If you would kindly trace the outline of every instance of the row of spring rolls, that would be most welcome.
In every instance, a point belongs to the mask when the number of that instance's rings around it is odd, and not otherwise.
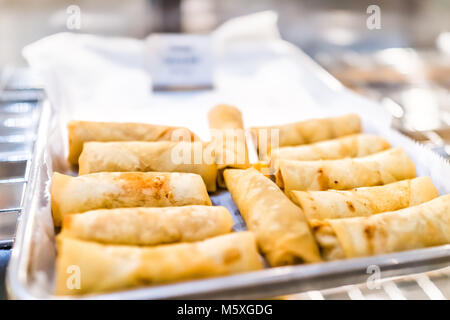
[[[61,224],[62,229],[57,238],[58,245],[56,294],[63,295],[98,293],[129,288],[146,284],[157,284],[231,274],[262,269],[262,262],[258,253],[254,236],[251,232],[232,232],[233,220],[230,213],[225,207],[212,205],[201,177],[190,173],[165,173],[143,172],[115,173],[104,172],[75,177],[54,173],[51,190],[54,220]],[[79,280],[73,284],[73,265],[79,272]]]
[[[217,173],[237,159],[227,157],[229,153],[245,152],[243,167],[249,166],[245,140],[238,138],[238,145],[231,150],[222,139],[213,140],[211,144],[202,143],[193,133],[184,128],[128,123],[106,123],[74,121],[69,124],[69,163],[79,165],[79,178],[55,173],[51,184],[52,208],[55,225],[63,227],[58,239],[57,279],[56,294],[78,294],[104,292],[147,284],[156,284],[230,274],[261,269],[262,265],[253,234],[249,232],[231,233],[233,224],[232,216],[225,207],[212,206],[207,191],[215,191]],[[235,107],[222,105],[210,110],[209,117],[211,130],[223,131],[232,138],[243,133],[241,113]],[[71,274],[64,271],[74,265],[80,267],[81,281],[79,288],[67,285]]]
[[[364,134],[358,134],[306,145],[283,147],[271,151],[270,165],[275,175],[277,185],[284,190],[286,195],[299,206],[309,224],[322,258],[328,260],[360,257],[446,244],[450,242],[450,195],[438,197],[438,192],[428,176],[416,178],[416,166],[401,148],[390,149],[389,143],[381,137]]]
[[[153,171],[160,172],[187,172],[199,174],[203,179],[209,192],[216,191],[216,178],[219,186],[224,187],[222,171],[227,166],[242,168],[249,167],[248,153],[245,141],[245,135],[241,112],[236,107],[225,105],[218,105],[210,110],[208,115],[212,138],[210,143],[202,143],[192,132],[185,128],[146,124],[130,123],[115,123],[76,121],[70,122],[68,126],[69,146],[69,162],[73,165],[79,165],[79,175],[97,172]]]
[[[182,244],[163,244],[181,241],[198,241],[188,244],[195,251],[214,236],[228,242],[227,236],[252,238],[271,266],[277,266],[369,255],[418,248],[450,242],[447,237],[449,222],[445,212],[450,197],[437,197],[437,191],[429,178],[416,178],[415,166],[402,149],[390,149],[389,143],[380,137],[359,133],[361,129],[359,117],[352,115],[323,119],[315,119],[278,127],[252,128],[258,147],[270,145],[257,134],[262,129],[275,129],[279,131],[281,148],[271,150],[271,166],[276,174],[277,185],[254,169],[240,170],[249,166],[243,131],[242,116],[236,108],[223,105],[212,109],[208,115],[211,130],[222,130],[225,134],[237,139],[238,143],[231,148],[220,139],[211,144],[200,143],[204,155],[204,149],[214,158],[210,163],[192,164],[174,164],[171,158],[175,149],[182,145],[193,153],[195,143],[177,143],[169,141],[157,142],[86,142],[79,158],[80,174],[87,174],[76,178],[63,176],[53,182],[61,180],[53,195],[55,222],[64,220],[61,241],[69,254],[59,259],[62,268],[70,261],[86,258],[83,253],[70,248],[80,246],[90,246],[92,251],[104,250],[106,245],[112,256],[104,255],[106,262],[120,252],[116,248],[140,244],[139,253],[132,246],[128,252],[136,256],[155,250],[147,246],[160,244],[160,251],[169,256]],[[94,288],[85,292],[111,290],[145,282],[163,282],[261,269],[261,262],[251,258],[240,264],[239,271],[224,269],[230,249],[224,244],[216,255],[220,266],[205,270],[180,268],[176,274],[165,279],[149,274],[137,276],[138,272],[133,268],[132,274],[125,274],[127,282],[120,284],[120,277],[108,283],[92,281]],[[226,185],[254,237],[241,234],[221,235],[231,230],[229,211],[220,207],[209,207],[207,191],[215,191],[216,179],[219,186]],[[199,174],[179,173],[186,180],[165,178],[165,189],[135,182],[132,188],[126,175],[148,175],[149,182],[159,175],[171,176],[175,173],[150,173],[157,170],[191,172]],[[137,206],[146,207],[176,205],[188,207],[98,210],[79,215],[68,214],[103,208],[132,207]],[[245,153],[244,163],[227,162],[227,154],[232,154],[235,160],[243,149]],[[407,228],[399,232],[398,221],[420,229],[418,233]],[[106,182],[94,192],[87,192],[89,183],[95,185],[100,181]],[[251,257],[257,256],[256,250],[249,250],[253,245],[245,245],[245,252]],[[103,171],[143,171],[130,173],[90,173]],[[443,223],[445,225],[431,238],[431,230]],[[194,220],[191,213],[195,206],[200,213]],[[102,175],[124,177],[107,181]],[[424,219],[422,214],[431,208],[434,212]],[[89,275],[94,275],[99,269],[89,267]],[[204,230],[200,227],[206,220],[210,223]],[[411,245],[401,244],[408,236]],[[373,241],[378,241],[384,245],[374,246]],[[403,219],[396,219],[401,212]],[[183,194],[188,188],[191,194]],[[218,208],[209,211],[202,208]]]
[[[166,142],[94,142],[86,143],[79,159],[79,175],[98,172],[187,172],[199,174],[203,179],[209,192],[216,191],[217,165],[212,154],[215,148],[209,148],[209,145],[199,142],[189,143]],[[325,162],[312,161],[308,163],[304,161],[291,160],[282,158],[275,158],[274,163],[277,180],[277,184],[287,190],[309,188],[319,190],[331,188],[338,189],[347,189],[355,187],[383,184],[412,177],[415,173],[415,166],[401,149],[395,148],[364,157],[352,159],[342,159],[340,163],[335,161]],[[345,138],[335,144],[344,144],[351,139]],[[348,170],[353,172],[354,179],[349,181]],[[339,177],[333,180],[328,179],[329,175]],[[226,165],[226,167],[233,167],[233,165]],[[365,143],[371,143],[370,139]],[[208,153],[211,157],[207,158]],[[378,150],[374,148],[370,150]]]
[[[179,281],[205,278],[258,270],[263,267],[255,245],[255,238],[251,232],[234,232],[195,242],[182,242],[173,244],[148,246],[113,245],[81,240],[77,238],[65,236],[58,237],[58,254],[56,266],[57,273],[56,284],[56,294],[63,295],[101,293],[147,285],[164,284]]]
[[[276,190],[272,181],[254,171],[250,172],[235,170],[225,170],[225,177],[229,180],[228,188],[250,230],[254,231],[261,250],[267,256],[273,255],[273,250],[284,253],[306,262],[313,262],[312,256],[319,257],[328,260],[385,253],[448,243],[450,240],[446,233],[450,227],[448,214],[443,214],[449,204],[450,198],[446,196],[438,198],[438,193],[428,176],[417,178],[415,165],[401,148],[390,149],[390,144],[383,138],[367,134],[353,134],[330,140],[305,138],[306,129],[293,130],[296,126],[292,125],[291,135],[281,134],[280,148],[272,149],[270,155],[270,165],[275,175],[277,185],[284,190],[285,195]],[[303,226],[309,225],[308,239],[314,239],[315,247],[308,241],[297,242],[296,248],[308,248],[299,256],[295,257],[285,238],[292,240],[296,238],[291,234],[305,235],[305,229],[293,231],[298,222],[304,222]],[[302,217],[294,221],[286,195],[299,207]],[[414,228],[405,227],[402,234],[395,220],[399,215]],[[376,238],[379,243],[374,250],[371,239],[360,241],[363,236]],[[265,200],[276,196],[278,205],[269,206]],[[350,131],[357,127],[350,115],[347,119]],[[259,191],[253,193],[247,189],[247,185],[259,186]],[[434,210],[424,220],[420,214],[428,209]],[[261,200],[246,196],[244,194],[260,194]],[[409,237],[410,245],[402,244],[406,233]],[[438,233],[432,230],[440,224],[445,224]],[[286,262],[271,260],[272,265],[281,265]],[[262,218],[260,213],[263,202],[266,209]],[[267,241],[269,229],[273,236]],[[384,234],[390,234],[389,239],[383,239]],[[319,123],[312,121],[311,127]],[[326,129],[327,135],[333,137]],[[278,233],[288,236],[280,237]],[[278,129],[282,132],[286,127]]]
[[[147,172],[151,171],[160,172],[186,172],[199,174],[203,179],[209,192],[215,192],[217,183],[220,187],[224,187],[223,172],[224,168],[246,168],[250,167],[243,123],[241,112],[236,107],[225,105],[218,105],[209,111],[208,116],[211,133],[211,142],[203,143],[187,128],[135,123],[114,123],[79,121],[73,121],[68,124],[69,148],[69,162],[73,165],[79,165],[79,175],[98,172],[123,172],[134,171]],[[269,141],[263,141],[265,136],[260,131],[275,130],[279,131],[280,146],[314,142],[361,132],[360,118],[352,114],[333,118],[315,119],[275,127],[257,128],[251,128],[251,132],[260,150],[264,144],[271,148]]]
[[[57,293],[64,294],[103,292],[152,283],[162,283],[262,269],[256,248],[256,243],[272,267],[307,262],[355,257],[403,250],[441,244],[449,241],[449,218],[447,214],[450,196],[445,196],[426,202],[430,198],[437,197],[437,192],[430,192],[420,200],[410,195],[433,188],[428,178],[420,178],[396,183],[401,190],[387,199],[385,209],[389,207],[395,196],[408,199],[395,206],[406,206],[422,200],[422,205],[404,209],[400,212],[377,213],[375,208],[368,216],[343,219],[317,219],[307,215],[305,208],[294,205],[272,181],[253,169],[244,170],[228,169],[224,174],[232,196],[253,235],[247,232],[231,233],[232,220],[228,211],[223,207],[194,205],[156,208],[125,208],[89,211],[82,214],[67,215],[64,219],[62,231],[58,238],[59,243]],[[368,201],[369,206],[380,200],[371,196],[371,187],[347,192],[345,199],[334,199],[336,205]],[[75,264],[80,268],[82,285],[78,291],[66,285],[71,274],[63,271]],[[375,193],[389,195],[388,190],[398,189],[392,184],[379,187]],[[161,275],[165,268],[175,271]],[[315,202],[319,203],[324,200],[317,195]]]
[[[187,128],[138,123],[116,123],[85,121],[71,121],[68,125],[69,151],[68,159],[70,164],[77,165],[85,143],[91,142],[138,141],[154,142],[159,141],[201,141],[196,135]],[[277,146],[281,147],[308,144],[354,134],[361,132],[361,120],[355,113],[341,116],[319,119],[314,119],[270,127],[253,127],[249,129],[258,148],[263,148],[266,144],[270,151],[271,143],[267,132],[273,130],[278,132],[279,141]],[[243,133],[244,127],[241,112],[237,108],[227,105],[218,105],[210,110],[208,114],[209,128],[215,130],[230,130],[226,135],[238,136],[238,144],[244,143]],[[222,141],[216,148],[220,167],[248,165],[248,156],[246,146],[233,148],[232,150],[226,150],[231,146],[224,146]],[[244,150],[244,163],[229,162],[222,153],[236,153],[238,150]]]
[[[59,204],[52,207],[73,208],[58,219],[64,219],[62,234],[96,242],[135,245],[150,245],[180,241],[193,241],[229,231],[232,224],[229,213],[224,208],[208,206],[210,201],[204,187],[196,194],[192,188],[177,189],[177,184],[183,179],[175,179],[183,175],[186,182],[198,180],[201,187],[201,178],[193,174],[169,173],[102,173],[76,177],[71,177],[55,174],[52,187],[52,201]],[[321,261],[311,232],[308,226],[308,221],[361,216],[369,216],[380,212],[397,210],[425,202],[436,197],[437,192],[429,178],[423,177],[372,188],[363,188],[350,191],[291,191],[291,199],[300,206],[295,206],[275,184],[254,169],[247,170],[225,170],[225,176],[229,190],[250,230],[255,232],[261,251],[273,266],[307,262]],[[181,206],[177,208],[140,208],[91,211],[81,215],[71,214],[102,208],[134,207],[137,203],[140,206]],[[154,192],[152,183],[156,181],[168,181],[165,192]],[[164,194],[174,194],[178,202],[169,202]],[[150,185],[149,191],[138,187],[145,184],[145,178]],[[170,180],[177,181],[176,187],[170,187]],[[143,195],[147,195],[145,203],[138,201]],[[104,194],[105,185],[110,187]],[[126,185],[138,181],[137,185]],[[109,192],[117,187],[116,193]]]
[[[272,181],[254,169],[241,170],[235,169],[227,169],[224,174],[227,186],[250,231],[254,232],[259,249],[266,257],[272,266],[276,266],[306,262],[313,262],[366,256],[422,248],[450,243],[450,195],[438,196],[438,192],[427,176],[374,187],[367,187],[344,191],[291,191],[290,195],[296,206],[287,197]]]
[[[74,165],[78,164],[78,158],[82,152],[84,143],[94,141],[101,142],[124,141],[146,141],[150,142],[159,141],[196,141],[201,140],[187,128],[138,123],[116,123],[85,121],[71,121],[68,125],[69,149],[69,162]],[[258,148],[268,144],[269,149],[271,141],[266,135],[267,131],[276,130],[280,139],[277,146],[282,147],[314,143],[320,141],[328,140],[361,132],[361,120],[357,115],[353,114],[319,119],[314,119],[270,127],[252,127],[250,130]],[[241,111],[235,107],[227,105],[218,105],[210,110],[208,115],[210,129],[225,130],[229,129],[236,130],[244,129]]]
[[[216,190],[216,180],[219,186],[224,186],[223,172],[225,168],[247,168],[249,164],[241,113],[234,107],[221,105],[212,109],[208,115],[211,131],[223,132],[225,138],[213,139],[211,144],[201,143],[188,129],[126,123],[119,124],[76,122],[69,123],[69,162],[79,165],[79,178],[55,173],[51,185],[52,209],[55,225],[63,228],[58,237],[57,282],[56,289],[57,294],[76,294],[104,292],[147,284],[162,283],[229,274],[260,269],[262,265],[256,246],[256,239],[252,232],[231,233],[233,223],[230,213],[224,207],[212,206],[207,192]],[[309,262],[320,261],[318,249],[300,209],[290,202],[275,185],[276,192],[273,198],[275,209],[280,196],[288,211],[283,212],[292,219],[299,218],[299,222],[292,224],[289,219],[278,221],[278,234],[285,242],[287,250],[275,243],[272,247],[268,237],[260,248],[272,265],[292,264],[304,261]],[[79,267],[81,277],[79,286],[68,286],[72,274],[65,271],[75,265]],[[173,142],[173,134],[180,131],[192,142]],[[174,155],[181,152],[180,159],[188,155],[187,161],[174,162]],[[228,145],[228,138],[237,140],[237,144]],[[284,228],[292,228],[290,235],[283,234]],[[201,156],[199,163],[194,160],[199,149]]]

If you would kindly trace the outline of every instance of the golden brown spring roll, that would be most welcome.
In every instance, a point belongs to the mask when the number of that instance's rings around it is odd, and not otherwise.
[[[218,185],[225,188],[225,184],[223,178],[223,169],[227,167],[236,168],[248,168],[249,166],[248,152],[246,144],[244,127],[241,112],[235,107],[227,105],[217,105],[208,112],[208,117],[211,134],[211,140],[215,147],[216,162],[219,170],[218,179]]]
[[[298,145],[312,143],[324,140],[332,139],[343,136],[361,132],[361,121],[358,115],[353,114],[346,115],[328,118],[316,119],[312,119],[304,121],[282,125],[267,127],[255,127],[251,128],[252,134],[260,153],[266,151],[263,149],[271,150],[271,130],[278,130],[278,147]]]
[[[290,191],[290,197],[304,212],[308,220],[317,219],[332,219],[368,216],[379,213],[398,210],[423,203],[438,197],[438,192],[436,188],[429,177],[418,177],[418,178],[396,182],[381,186],[369,187],[364,187],[346,191],[331,190],[325,191]]]
[[[126,173],[96,173],[75,177],[54,173],[50,189],[53,219],[56,226],[60,225],[64,216],[69,214],[86,212],[90,210],[129,207],[159,207],[193,205],[212,205],[203,181],[199,175],[187,173],[130,172]]]
[[[147,285],[211,277],[258,270],[262,268],[262,263],[257,251],[255,239],[251,232],[238,232],[219,236],[198,242],[163,245],[152,247],[144,247],[117,245],[108,245],[74,239],[67,237],[60,237],[58,243],[56,290],[56,295],[70,295],[105,292]],[[73,276],[76,271],[80,278],[79,284]]]
[[[76,165],[83,148],[84,142],[97,141],[101,142],[120,141],[182,141],[195,141],[196,135],[186,128],[180,127],[173,127],[169,126],[138,123],[99,122],[85,121],[70,121],[68,124],[69,152],[68,159],[71,164]]]
[[[278,185],[284,188],[287,193],[292,190],[307,191],[316,191],[332,189],[343,190],[366,186],[373,186],[382,185],[406,179],[410,179],[416,177],[416,169],[414,164],[404,151],[399,148],[394,148],[385,151],[364,157],[350,159],[329,160],[311,161],[279,160],[279,167],[276,173],[276,180]]]
[[[337,219],[317,220],[312,223],[315,234],[321,249],[324,259],[329,260],[368,256],[440,245],[450,243],[450,195],[446,195],[434,199],[420,205],[399,210],[377,214],[372,216]]]
[[[229,169],[224,170],[225,182],[233,200],[237,206],[246,223],[249,230],[254,232],[261,252],[265,255],[271,266],[278,266],[294,264],[305,262],[316,262],[321,261],[317,245],[302,211],[288,199],[286,195],[270,180],[256,170],[252,168],[247,170]]]
[[[205,206],[192,205],[192,206],[152,208],[127,208],[109,209],[89,211],[82,214],[70,215],[65,217],[63,223],[63,235],[89,241],[94,241],[109,244],[142,245],[147,246],[166,243],[199,241],[211,237],[231,232],[233,224],[233,220],[228,210],[221,206]]]
[[[203,179],[206,185],[208,191],[214,192],[216,189],[217,165],[215,163],[213,146],[199,142],[191,143],[162,141],[164,142],[91,142],[85,143],[82,154],[79,159],[79,175],[97,172],[146,172],[150,171],[165,172],[186,172],[199,174]]]
[[[277,161],[280,159],[296,160],[303,161],[326,160],[330,160],[359,157],[370,155],[390,148],[390,143],[383,138],[375,135],[365,134],[357,134],[315,143],[307,145],[303,145],[292,147],[284,147],[272,150],[271,157],[271,163],[273,168],[277,169]]]

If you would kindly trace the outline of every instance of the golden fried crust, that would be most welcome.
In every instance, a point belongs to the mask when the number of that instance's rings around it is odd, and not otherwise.
[[[290,146],[312,143],[320,141],[332,139],[343,136],[361,132],[361,121],[358,115],[354,114],[348,114],[348,115],[319,119],[312,119],[304,121],[277,126],[265,127],[255,127],[251,128],[253,137],[257,139],[256,144],[260,147],[262,143],[260,133],[260,129],[276,129],[279,133],[279,147]],[[270,138],[267,144],[270,151]],[[270,137],[270,132],[267,136]]]
[[[211,109],[208,113],[209,127],[212,129],[220,129],[218,130],[227,129],[244,129],[242,117],[240,110],[233,106],[227,105],[218,105]]]
[[[429,177],[420,177],[413,179],[401,181],[381,186],[366,187],[345,191],[336,190],[320,191],[292,191],[289,193],[290,197],[304,212],[308,220],[317,219],[333,219],[354,217],[361,216],[368,216],[379,213],[398,210],[423,203],[438,197],[438,192],[436,188]]]
[[[290,265],[305,262],[317,262],[321,260],[318,249],[305,217],[301,209],[291,202],[275,184],[253,168],[248,170],[230,169],[225,170],[224,175],[227,187],[250,231],[254,232],[260,249],[272,266]]]
[[[142,245],[153,245],[177,242],[189,242],[203,240],[207,238],[231,232],[233,224],[233,220],[228,210],[221,206],[204,206],[192,205],[190,206],[155,208],[127,208],[109,209],[89,211],[82,214],[69,215],[64,218],[62,233],[67,236],[83,240],[99,242],[109,244]]]
[[[373,186],[382,185],[406,179],[410,179],[416,177],[416,169],[414,163],[401,148],[395,148],[364,157],[351,159],[309,161],[279,160],[279,168],[276,173],[277,184],[288,192],[292,190],[307,191],[316,191],[332,189],[343,190],[366,186]]]
[[[105,142],[114,141],[179,141],[179,137],[183,137],[184,141],[193,141],[199,139],[189,130],[182,127],[176,127],[139,123],[126,123],[79,121],[70,121],[67,126],[68,130],[69,148],[69,154],[68,159],[71,164],[76,165],[83,148],[84,142],[97,141]]]
[[[85,144],[83,151],[79,159],[79,175],[98,172],[186,172],[199,174],[203,179],[206,185],[208,191],[212,192],[216,190],[216,186],[217,166],[214,160],[214,153],[211,146],[200,142],[191,143],[162,141],[164,142],[90,142]]]
[[[450,243],[450,195],[445,195],[419,205],[396,211],[387,212],[365,217],[361,217],[337,219],[330,219],[312,222],[313,229],[321,249],[326,248],[325,253],[342,252],[345,258],[361,257],[428,247]],[[329,260],[334,257],[324,255],[324,259]]]
[[[211,201],[208,195],[204,182],[199,175],[188,173],[138,172],[103,172],[84,175],[77,177],[72,177],[57,173],[53,174],[51,189],[52,212],[55,225],[59,226],[64,216],[69,214],[86,212],[90,210],[129,207],[159,207],[193,205],[211,205]]]
[[[241,112],[235,107],[227,105],[217,105],[208,112],[208,116],[209,126],[211,130],[212,143],[215,145],[216,163],[218,164],[218,185],[221,187],[225,187],[225,183],[223,177],[223,168],[247,168],[250,166],[249,162],[247,145],[246,144],[244,126]]]
[[[365,156],[385,150],[390,148],[390,144],[383,138],[375,135],[363,134],[356,134],[334,139],[315,143],[307,145],[302,145],[291,147],[283,147],[273,150],[271,154],[271,166],[276,170],[278,167],[277,163],[279,159],[296,160],[301,161],[330,160],[359,157]]]
[[[56,295],[68,295],[107,292],[140,286],[211,277],[258,270],[262,268],[262,263],[258,254],[254,237],[251,232],[238,232],[219,236],[198,242],[173,244],[151,247],[108,245],[79,240],[63,236],[58,238],[58,254],[56,266],[57,275],[56,280]],[[79,288],[76,288],[73,275],[77,272],[80,277]]]

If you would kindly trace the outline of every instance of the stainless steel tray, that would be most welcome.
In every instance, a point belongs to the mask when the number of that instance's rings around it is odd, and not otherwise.
[[[383,278],[431,270],[440,267],[450,265],[450,245],[436,247],[371,257],[307,265],[271,268],[256,272],[174,284],[148,287],[93,296],[71,297],[77,299],[91,298],[100,299],[124,299],[215,298],[244,299],[242,298],[265,298],[311,290],[317,290],[350,284],[365,282],[372,275],[368,271],[369,267],[375,265],[379,267]],[[56,254],[54,239],[54,230],[49,210],[42,210],[49,202],[46,190],[53,169],[48,158],[47,144],[53,120],[51,107],[48,102],[43,102],[41,118],[24,201],[23,213],[19,218],[16,240],[7,275],[7,286],[10,297],[18,299],[46,299],[63,298],[52,296],[54,265]],[[213,203],[227,206],[235,220],[235,230],[245,229],[245,225],[227,191],[222,191],[212,196]],[[399,137],[415,148],[420,148],[405,137]],[[436,158],[442,165],[449,166],[448,162]]]
[[[383,278],[431,270],[450,264],[450,245],[365,258],[345,260],[318,264],[271,268],[256,272],[174,284],[148,287],[100,295],[73,298],[147,299],[166,298],[263,298],[364,282],[369,279],[368,267],[377,265]],[[295,62],[296,72],[305,77],[297,81],[302,85],[285,88],[273,88],[265,95],[258,91],[252,92],[245,91],[240,101],[248,107],[244,110],[244,121],[247,126],[271,124],[272,121],[292,121],[292,115],[303,115],[312,110],[287,109],[305,103],[305,95],[292,93],[304,90],[322,115],[328,116],[338,113],[356,112],[362,117],[364,131],[381,135],[390,141],[393,146],[402,146],[416,164],[419,175],[430,175],[441,195],[450,193],[450,163],[417,143],[389,128],[389,117],[380,114],[381,106],[351,93],[308,57],[291,44],[282,42],[279,48],[289,52],[289,59]],[[56,255],[54,232],[49,203],[48,186],[52,171],[64,171],[64,160],[52,158],[50,150],[65,145],[64,131],[54,129],[63,122],[52,113],[49,103],[45,102],[42,107],[41,119],[25,194],[23,213],[19,219],[16,240],[7,275],[7,285],[10,296],[18,299],[53,298],[54,263]],[[183,121],[199,122],[198,115],[203,113],[206,121],[206,108],[190,97],[178,94],[176,99],[169,101],[167,94],[154,101],[154,114],[146,114],[146,119],[171,118],[173,112],[184,112]],[[212,203],[226,205],[233,215],[236,230],[243,230],[246,226],[228,194],[225,190],[212,196]],[[177,103],[177,108],[172,109],[163,103]],[[207,94],[208,104],[213,105],[212,97]],[[195,131],[209,131],[204,128],[190,128]],[[273,106],[285,106],[282,111]],[[277,114],[267,114],[274,109]],[[252,100],[246,98],[254,96]]]

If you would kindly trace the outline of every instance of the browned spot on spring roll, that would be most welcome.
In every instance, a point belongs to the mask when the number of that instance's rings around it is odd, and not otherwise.
[[[203,179],[206,185],[208,191],[214,192],[216,189],[217,165],[215,163],[213,147],[209,144],[198,142],[189,143],[183,142],[174,142],[165,141],[161,142],[93,142],[85,143],[82,154],[79,159],[79,175],[98,172],[186,172],[199,174]]]
[[[59,226],[64,216],[69,214],[80,213],[91,210],[127,207],[159,207],[193,205],[212,205],[203,181],[199,175],[187,173],[129,172],[130,173],[106,172],[73,177],[57,173],[53,174],[51,189],[52,212],[55,225]]]

